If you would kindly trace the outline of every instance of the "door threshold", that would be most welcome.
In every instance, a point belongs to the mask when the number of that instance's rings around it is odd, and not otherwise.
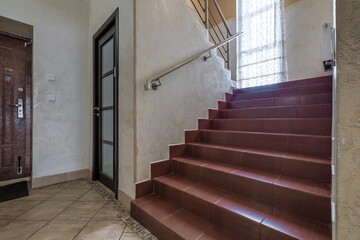
[[[29,182],[31,181],[31,177],[22,177],[24,178],[11,179],[13,180],[0,181],[0,187],[8,185],[19,182],[25,181]]]

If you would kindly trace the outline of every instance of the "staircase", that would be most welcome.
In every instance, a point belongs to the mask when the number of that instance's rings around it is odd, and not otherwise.
[[[218,110],[209,110],[209,119],[199,119],[199,130],[185,131],[185,144],[170,146],[170,160],[152,164],[152,180],[137,185],[137,199],[131,203],[131,215],[160,239],[170,240],[183,239],[199,239],[203,240],[214,239],[241,239],[245,240],[260,239],[274,240],[289,239],[331,239],[330,225],[331,221],[330,191],[331,173],[332,81],[332,77],[323,77],[234,90],[233,94],[227,94],[225,102],[219,102]]]

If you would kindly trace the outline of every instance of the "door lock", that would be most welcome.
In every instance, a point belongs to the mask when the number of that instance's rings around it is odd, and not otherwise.
[[[14,107],[18,107],[18,112],[17,110],[18,114],[18,118],[23,118],[23,99],[18,99],[18,103],[17,104],[13,103],[15,104],[9,104],[9,106]]]

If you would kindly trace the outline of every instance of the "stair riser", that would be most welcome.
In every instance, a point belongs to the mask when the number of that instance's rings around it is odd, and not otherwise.
[[[253,99],[272,98],[280,97],[305,95],[318,94],[327,93],[331,93],[332,91],[332,84],[322,84],[318,85],[312,85],[303,87],[299,87],[280,89],[265,91],[254,92],[246,93],[242,93],[233,95],[232,100],[232,101],[247,100]]]
[[[300,192],[293,189],[284,188],[276,185],[274,185],[273,192],[273,197],[274,207],[285,210],[290,211],[294,213],[314,220],[326,224],[331,224],[331,208],[330,197],[322,197],[303,192]]]
[[[327,93],[325,94],[310,95],[300,96],[293,96],[278,98],[259,99],[255,100],[245,100],[233,102],[229,102],[228,104],[228,108],[231,109],[243,108],[260,107],[268,107],[291,106],[301,105],[320,104],[331,104],[332,102],[332,95],[331,93]],[[223,108],[218,108],[221,109],[225,109]]]
[[[332,77],[322,77],[318,78],[308,79],[303,80],[284,82],[276,84],[261,86],[249,88],[240,89],[236,89],[234,90],[234,94],[238,94],[248,92],[264,91],[269,90],[279,89],[297,87],[312,85],[333,83],[332,82]]]
[[[318,135],[331,136],[331,131],[332,121],[330,117],[329,119],[308,119],[304,120],[300,119],[296,120],[288,119],[264,120],[258,120],[254,119],[250,120],[211,120],[210,129],[219,130],[242,131],[256,132],[277,133],[300,134],[314,135]]]
[[[193,156],[198,158],[205,159],[216,162],[218,162],[235,165],[241,167],[243,167],[243,157],[244,153],[235,151],[231,151],[219,148],[209,148],[198,146],[188,145],[188,152],[190,156]]]
[[[317,156],[330,157],[331,155],[331,137],[307,136],[300,136],[298,135],[294,136],[280,135],[262,134],[258,134],[235,132],[216,132],[200,131],[200,141],[205,143],[216,144],[240,147],[245,147],[263,149],[267,149],[277,151],[293,153],[305,154]]]
[[[298,240],[298,238],[288,235],[276,230],[263,225],[261,225],[260,228],[260,239],[263,240]]]
[[[332,105],[305,105],[303,106],[276,107],[272,108],[253,108],[243,109],[223,110],[219,110],[218,118],[228,119],[235,118],[332,118]],[[217,119],[215,117],[210,119]]]
[[[281,155],[277,156],[265,155],[254,152],[253,153],[237,151],[226,150],[219,148],[209,148],[200,146],[188,145],[190,156],[202,159],[206,159],[217,162],[230,164],[238,166],[262,171],[270,173],[274,173],[292,177],[301,178],[317,182],[330,183],[331,181],[331,165],[322,163],[296,160]]]
[[[216,205],[215,210],[215,224],[223,229],[227,232],[235,237],[239,237],[239,239],[246,240],[259,240],[259,235],[260,223],[256,222],[230,212]]]

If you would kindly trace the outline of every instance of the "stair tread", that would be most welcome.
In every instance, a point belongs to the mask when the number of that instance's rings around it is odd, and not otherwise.
[[[235,213],[253,221],[259,223],[263,220],[270,211],[271,207],[267,205],[263,204],[257,202],[234,194],[229,194],[216,203],[216,206],[223,208],[233,213]]]
[[[320,77],[308,79],[304,79],[288,81],[265,85],[256,86],[243,88],[234,88],[234,92],[239,91],[250,91],[259,89],[263,88],[272,89],[277,89],[290,88],[296,86],[308,86],[322,84],[332,83],[332,77],[324,76],[326,77]]]
[[[215,227],[209,230],[203,235],[198,239],[201,240],[220,240],[218,239],[225,240],[235,240],[237,239],[230,236],[219,228],[220,227]]]
[[[325,86],[325,87],[330,86],[332,87],[332,83],[322,83],[318,84],[314,84],[302,86],[294,86],[283,88],[268,89],[256,91],[246,92],[236,93],[236,91],[234,91],[234,96],[249,95],[263,93],[267,93],[280,91],[285,90],[288,92],[290,92],[293,90],[301,89],[303,90],[308,89]],[[305,92],[303,91],[300,93],[297,92],[292,94],[291,96],[311,95],[316,94],[311,92]],[[256,98],[259,99],[261,98]]]
[[[151,197],[151,199],[143,202],[144,203],[137,204],[139,208],[140,208],[149,215],[154,218],[160,221],[181,210],[181,208],[175,204],[165,199],[160,197],[153,194],[149,195],[147,195]],[[136,199],[138,200],[142,199],[140,198],[141,199]]]
[[[247,99],[240,100],[236,100],[230,102],[232,103],[236,103],[245,102],[254,101],[269,100],[273,99],[275,100],[283,98],[292,97],[310,96],[323,96],[332,95],[332,93],[328,92],[330,93],[318,93],[303,95],[287,96],[283,96],[268,98],[251,99],[245,100]]]
[[[270,183],[273,183],[278,177],[279,179],[279,174],[275,174],[257,170],[246,168],[242,168],[240,169],[235,171],[233,174],[244,177],[253,179],[259,181]]]
[[[316,135],[302,134],[284,133],[263,132],[258,132],[244,131],[226,130],[208,129],[201,129],[197,131],[204,132],[218,132],[237,133],[242,133],[260,135],[268,135],[287,136],[299,136],[306,137],[323,138],[331,138],[331,136]]]
[[[330,103],[326,104],[316,104],[300,105],[282,106],[277,106],[259,107],[253,107],[237,108],[231,109],[233,108],[223,109],[218,110],[221,111],[236,111],[249,110],[253,110],[258,109],[256,110],[265,109],[276,109],[287,108],[302,107],[306,107],[327,106],[332,106],[332,104]]]
[[[298,239],[305,239],[310,240],[314,239],[320,240],[331,239],[331,234],[330,229],[328,226],[318,223],[309,221],[305,218],[277,209],[273,209],[268,216],[266,217],[262,223],[262,225],[280,232]],[[261,231],[260,235],[263,237]]]
[[[290,177],[284,176],[280,176],[274,183],[274,185],[281,186],[281,187],[290,188],[299,191],[305,192],[316,195],[324,197],[330,198],[331,194],[331,190],[329,186],[325,184],[317,183],[311,181],[299,179],[297,179]]]
[[[214,204],[225,196],[227,193],[226,191],[219,189],[203,184],[200,183],[190,188],[185,191],[186,193],[196,197],[204,200],[210,203]]]
[[[239,147],[229,146],[214,144],[199,142],[194,142],[192,143],[187,143],[187,145],[199,146],[201,147],[216,148],[214,149],[219,148],[225,150],[244,152],[253,153],[262,155],[266,155],[280,157],[286,157],[291,158],[295,160],[313,162],[325,164],[331,164],[330,159],[323,157],[310,156],[301,154],[289,153],[278,151],[266,150],[253,148],[245,147]]]
[[[185,190],[193,186],[198,184],[199,183],[190,179],[170,174],[169,177],[165,178],[154,178],[154,180],[170,186],[179,190]]]
[[[328,104],[332,104],[332,93],[328,93],[321,93],[304,95],[290,96],[277,96],[265,98],[253,99],[248,99],[237,100],[233,94],[233,98],[229,97],[228,101],[222,106],[233,109],[254,107],[279,106],[288,106],[305,105]]]
[[[211,119],[208,121],[245,121],[260,120],[264,121],[285,120],[300,121],[307,120],[311,121],[324,120],[329,120],[333,118],[328,118],[324,117],[322,118],[315,118],[317,119],[311,118],[245,118],[247,119],[241,118],[223,118]]]
[[[182,162],[199,166],[204,166],[204,167],[225,172],[231,173],[241,168],[240,166],[224,163],[211,161],[209,160],[198,158],[185,156],[183,157],[176,157],[172,159]]]
[[[182,238],[185,239],[197,239],[201,236],[208,230],[212,228],[212,224],[205,220],[185,210],[182,210],[170,216],[162,221],[162,224]],[[169,234],[168,237],[171,237]],[[170,239],[172,238],[165,238]]]

